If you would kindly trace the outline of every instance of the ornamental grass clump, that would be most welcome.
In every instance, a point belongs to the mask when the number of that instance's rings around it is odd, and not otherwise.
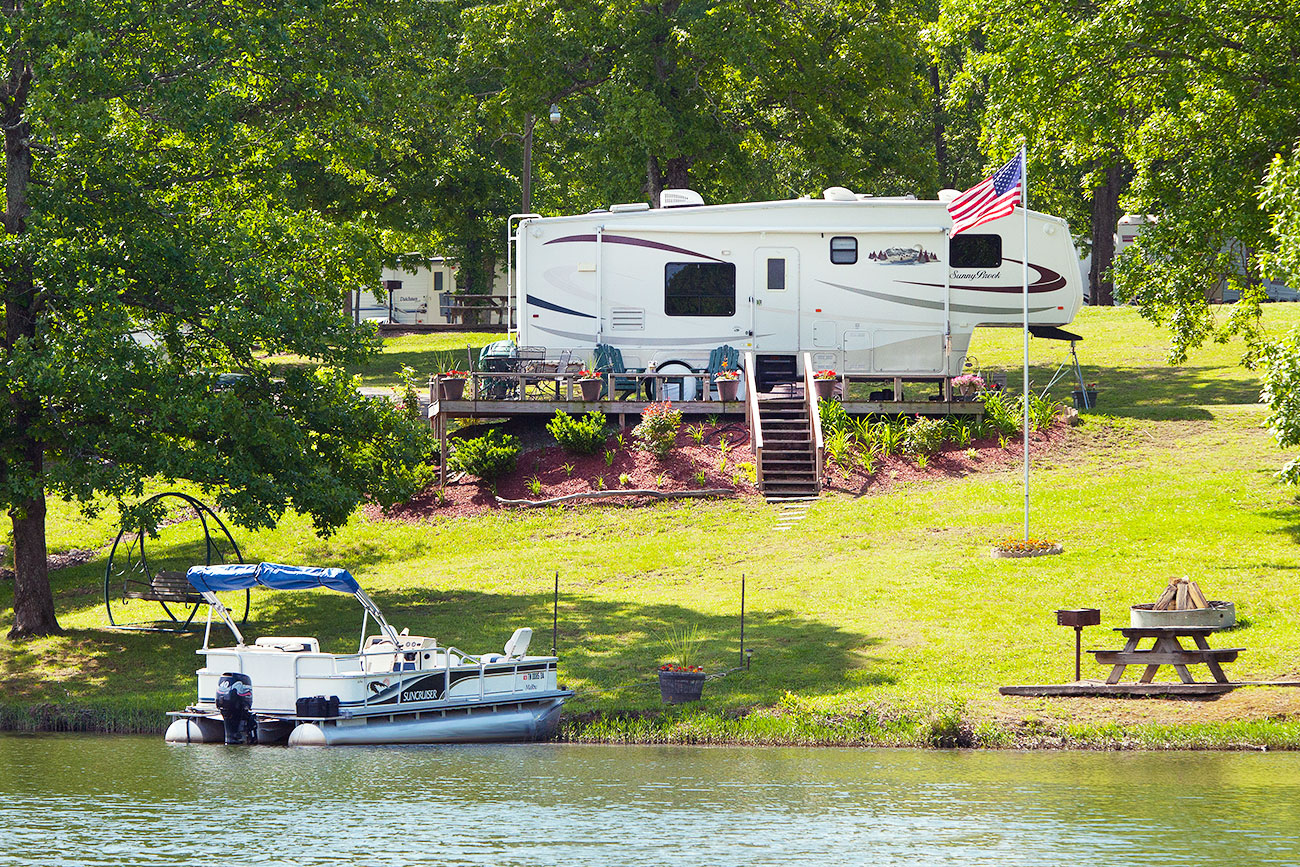
[[[682,411],[672,409],[671,401],[647,405],[642,414],[641,422],[634,428],[632,433],[637,442],[637,447],[650,452],[660,459],[666,458],[674,446],[678,430],[682,422]]]

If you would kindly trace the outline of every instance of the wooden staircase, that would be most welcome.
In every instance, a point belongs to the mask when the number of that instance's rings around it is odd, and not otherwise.
[[[758,483],[760,491],[770,500],[816,498],[820,493],[822,447],[820,426],[811,378],[810,359],[805,358],[805,388],[803,396],[758,398],[754,374],[753,355],[747,353],[748,404],[747,408],[754,451],[758,462]]]

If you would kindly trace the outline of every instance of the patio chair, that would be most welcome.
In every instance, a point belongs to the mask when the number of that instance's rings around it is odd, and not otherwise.
[[[616,374],[642,372],[642,370],[633,370],[625,367],[621,352],[618,348],[607,344],[597,344],[595,348],[595,371],[599,373],[611,373]],[[627,378],[615,376],[613,380],[613,390],[618,395],[618,399],[624,399],[633,394],[640,394],[640,381],[635,378]],[[602,398],[608,389],[607,384],[602,390]]]
[[[724,370],[736,371],[741,369],[739,350],[724,344],[711,351],[706,371],[707,375],[705,379],[707,387],[717,390],[713,379],[717,374]]]

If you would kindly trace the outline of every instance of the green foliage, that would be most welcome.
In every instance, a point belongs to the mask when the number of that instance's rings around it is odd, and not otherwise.
[[[678,410],[673,410],[670,402],[649,404],[643,411],[641,421],[632,431],[639,447],[650,452],[661,459],[667,456],[675,443],[677,433],[682,421],[682,413]]]
[[[843,431],[852,432],[854,421],[845,410],[839,400],[820,400],[817,405],[824,437],[828,437],[837,432]]]
[[[699,657],[705,641],[705,635],[696,623],[689,626],[677,626],[670,629],[663,638],[664,651],[660,658],[663,663],[681,666],[687,668],[698,665]]]
[[[527,488],[530,494],[535,497],[540,496],[542,489],[542,483],[539,477],[534,475],[527,480]]]
[[[1019,405],[1019,401],[1011,397],[1004,391],[983,392],[979,397],[985,408],[985,422],[991,426],[993,431],[1004,437],[1009,436],[1021,430],[1022,424],[1022,416]]]
[[[824,439],[826,453],[840,469],[843,476],[848,479],[854,464],[854,443],[848,431],[841,429],[837,429],[828,437]]]
[[[587,412],[581,419],[571,417],[563,411],[557,411],[556,415],[546,425],[547,430],[564,451],[573,454],[593,454],[603,448],[608,437],[606,417],[602,411]]]
[[[462,441],[457,446],[452,455],[450,463],[452,467],[489,482],[492,482],[515,470],[519,449],[518,439],[511,435],[501,433],[494,429],[480,437]]]
[[[907,426],[903,439],[903,451],[909,455],[916,456],[925,456],[933,454],[939,450],[943,443],[944,425],[942,421],[927,417],[917,417]]]
[[[615,450],[609,449],[604,452],[604,459],[607,467],[612,467],[617,454]]]
[[[705,437],[705,429],[703,423],[698,423],[687,427],[688,433],[696,444],[702,444]]]
[[[631,478],[630,474],[626,473],[620,473],[619,480],[620,486],[625,487],[629,487],[631,484]]]

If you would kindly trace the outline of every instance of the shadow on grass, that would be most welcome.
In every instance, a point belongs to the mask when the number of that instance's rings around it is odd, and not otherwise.
[[[1099,393],[1096,413],[1145,420],[1210,420],[1214,415],[1205,406],[1258,403],[1260,384],[1243,371],[1236,371],[1237,376],[1217,378],[1206,368],[1175,367],[1128,368],[1087,365],[1085,378],[1098,383]],[[1053,386],[1053,397],[1068,403],[1076,384],[1068,381]],[[1031,367],[1031,382],[1044,381],[1050,370]]]
[[[665,638],[674,629],[697,626],[704,637],[698,661],[714,673],[740,665],[739,622],[735,615],[706,615],[682,605],[601,600],[574,594],[560,594],[558,639],[562,681],[578,690],[580,700],[589,706],[635,710],[658,706],[657,667],[669,659]],[[164,691],[192,692],[202,635],[115,631],[106,629],[71,629],[61,636],[16,645],[0,639],[0,678],[5,684],[0,700],[23,702],[97,700],[106,694],[125,695]],[[895,683],[893,665],[863,654],[881,640],[851,632],[788,610],[750,611],[746,621],[746,646],[754,650],[752,670],[736,672],[710,685],[710,702],[725,708],[776,703],[787,690],[807,697],[834,694],[867,685]],[[412,588],[398,591],[376,591],[374,598],[396,628],[432,637],[470,653],[499,651],[516,627],[533,627],[532,654],[546,654],[551,649],[551,593],[497,594]],[[339,653],[356,652],[362,614],[351,598],[326,591],[298,592],[256,592],[245,640],[268,634],[318,637],[323,650]],[[213,645],[229,644],[230,634],[214,624]]]

